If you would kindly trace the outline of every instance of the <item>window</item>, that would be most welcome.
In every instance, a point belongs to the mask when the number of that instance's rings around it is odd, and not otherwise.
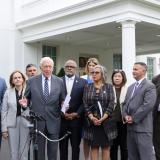
[[[122,55],[120,54],[113,54],[113,69],[122,69]]]
[[[42,57],[47,57],[45,56],[52,58],[54,62],[54,73],[56,73],[56,47],[43,45],[42,50]]]
[[[150,57],[147,57],[147,68],[148,66],[147,75],[147,79],[152,80],[152,79],[154,75],[154,58]]]

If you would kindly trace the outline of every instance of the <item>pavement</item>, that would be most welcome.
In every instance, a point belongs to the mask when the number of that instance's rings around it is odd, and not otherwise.
[[[7,140],[2,140],[2,143],[0,153],[0,160],[10,160],[10,156],[8,142]],[[83,151],[82,142],[80,148],[81,148],[80,151],[80,160],[84,160],[83,153]],[[69,144],[69,156],[68,160],[71,160],[71,148]],[[59,154],[58,156],[58,160],[59,160]],[[31,160],[33,159],[32,157]]]

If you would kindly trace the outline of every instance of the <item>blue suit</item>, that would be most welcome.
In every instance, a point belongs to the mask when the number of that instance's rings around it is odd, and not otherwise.
[[[4,79],[0,77],[0,112],[2,108],[2,102],[5,91],[7,88],[7,87],[6,83]],[[0,124],[0,147],[1,145],[1,122]],[[0,115],[0,120],[1,118],[1,113]]]

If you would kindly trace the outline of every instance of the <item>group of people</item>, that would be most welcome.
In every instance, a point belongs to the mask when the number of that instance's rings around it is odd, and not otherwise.
[[[29,130],[29,122],[26,116],[30,110],[44,118],[37,123],[37,128],[42,134],[38,134],[37,140],[38,148],[38,160],[45,160],[45,148],[47,145],[47,154],[48,160],[56,160],[59,146],[60,160],[68,160],[68,144],[70,140],[72,152],[72,160],[79,160],[81,138],[83,140],[84,160],[96,160],[100,157],[104,160],[118,160],[118,147],[120,147],[120,154],[121,160],[160,160],[159,147],[159,140],[158,136],[159,130],[159,113],[160,109],[159,104],[159,85],[160,77],[153,78],[153,83],[147,81],[145,77],[147,70],[146,64],[142,62],[136,62],[133,67],[133,77],[137,81],[127,88],[127,79],[124,71],[120,69],[115,69],[112,74],[111,79],[112,85],[106,81],[108,79],[105,67],[102,66],[96,58],[91,58],[87,61],[85,70],[86,74],[81,77],[77,76],[77,63],[73,60],[67,60],[64,65],[64,76],[60,78],[52,74],[54,69],[54,63],[52,59],[48,57],[43,57],[40,62],[40,67],[41,73],[39,74],[35,65],[31,64],[26,66],[26,75],[28,76],[27,83],[25,76],[22,72],[17,70],[11,73],[9,80],[10,86],[8,90],[4,79],[0,79],[0,95],[1,117],[1,132],[4,139],[9,138],[9,143],[11,156],[11,160],[28,160],[29,141],[30,137]],[[43,134],[55,142],[47,141]],[[66,137],[62,140],[58,141],[61,137]],[[66,103],[65,110],[61,111]],[[67,137],[65,133],[69,133]]]

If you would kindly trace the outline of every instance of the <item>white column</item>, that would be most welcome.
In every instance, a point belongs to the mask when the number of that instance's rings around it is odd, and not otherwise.
[[[123,21],[121,22],[122,26],[122,68],[125,72],[127,77],[127,81],[129,85],[130,84],[134,81],[132,74],[132,69],[134,64],[136,60],[136,45],[135,41],[136,43],[135,36],[135,27],[136,21],[133,21],[129,20],[131,21],[126,20],[128,21]]]

